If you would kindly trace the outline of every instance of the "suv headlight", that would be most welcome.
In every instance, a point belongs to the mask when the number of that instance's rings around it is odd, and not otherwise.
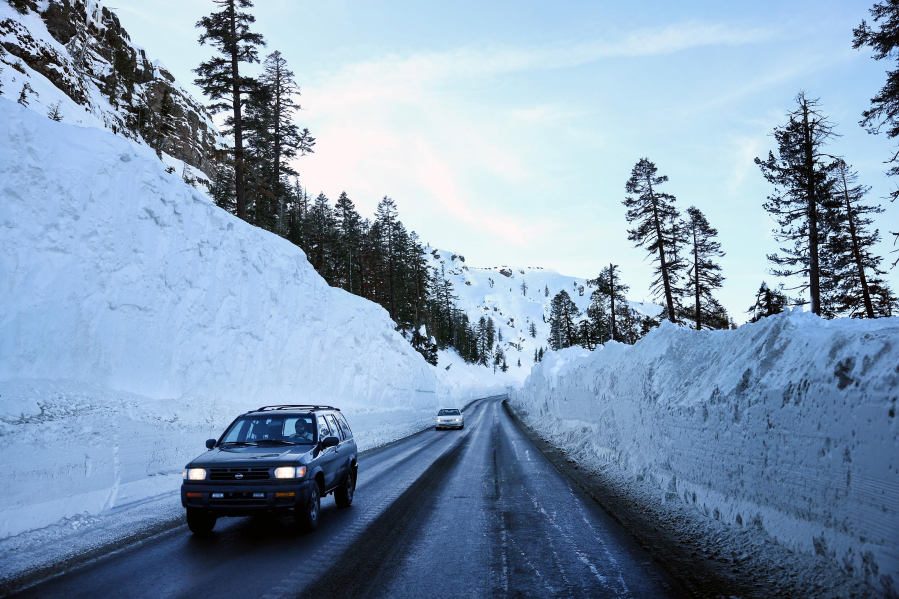
[[[274,477],[277,479],[284,479],[301,478],[305,476],[306,472],[306,466],[300,466],[298,467],[279,467],[274,469]]]
[[[195,481],[202,480],[206,480],[207,473],[205,469],[199,468],[190,468],[184,470],[183,477],[185,479]]]

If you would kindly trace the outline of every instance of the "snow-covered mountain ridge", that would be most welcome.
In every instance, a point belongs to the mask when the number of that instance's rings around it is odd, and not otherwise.
[[[148,144],[161,151],[165,161],[181,175],[196,177],[201,172],[210,173],[211,160],[226,142],[203,105],[189,93],[159,61],[151,61],[144,49],[134,44],[114,13],[97,0],[21,0],[26,12],[21,13],[6,1],[0,3],[0,94],[45,116],[55,109],[59,118],[66,123],[103,129],[139,144]],[[169,113],[166,118],[172,130],[163,137],[161,123],[164,102]]]
[[[484,268],[469,266],[462,255],[447,251],[428,247],[429,267],[452,281],[454,294],[458,297],[457,306],[465,312],[471,322],[476,323],[482,316],[493,319],[498,331],[502,334],[502,345],[509,367],[508,373],[513,379],[523,381],[534,364],[534,353],[539,348],[548,348],[550,303],[554,295],[564,289],[585,316],[594,288],[588,284],[587,279],[563,275],[551,269],[536,267],[519,267],[501,266]],[[630,307],[641,314],[655,317],[663,311],[659,305],[649,302],[629,301]],[[532,337],[530,327],[533,322],[536,334]]]

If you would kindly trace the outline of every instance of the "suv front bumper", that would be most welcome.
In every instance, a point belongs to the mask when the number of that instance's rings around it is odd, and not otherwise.
[[[238,484],[194,483],[184,482],[181,488],[181,499],[183,507],[204,510],[215,516],[245,516],[262,513],[272,513],[291,510],[298,506],[307,505],[310,499],[312,480],[301,480],[274,484],[260,484],[244,483]],[[188,497],[188,493],[193,494],[200,493],[200,497]]]

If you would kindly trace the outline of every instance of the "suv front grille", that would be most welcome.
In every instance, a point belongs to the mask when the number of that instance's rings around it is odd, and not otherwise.
[[[270,479],[270,468],[211,468],[209,480],[216,481],[221,481],[238,482],[249,481],[266,480]]]

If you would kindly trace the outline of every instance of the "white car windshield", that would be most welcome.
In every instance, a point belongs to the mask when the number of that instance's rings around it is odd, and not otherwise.
[[[314,438],[314,429],[312,416],[306,415],[302,416],[290,415],[265,415],[263,416],[247,416],[240,418],[232,424],[222,439],[222,444],[248,445],[257,444],[313,444]]]
[[[439,411],[438,416],[456,416],[460,415],[460,411],[457,409],[443,409]]]

